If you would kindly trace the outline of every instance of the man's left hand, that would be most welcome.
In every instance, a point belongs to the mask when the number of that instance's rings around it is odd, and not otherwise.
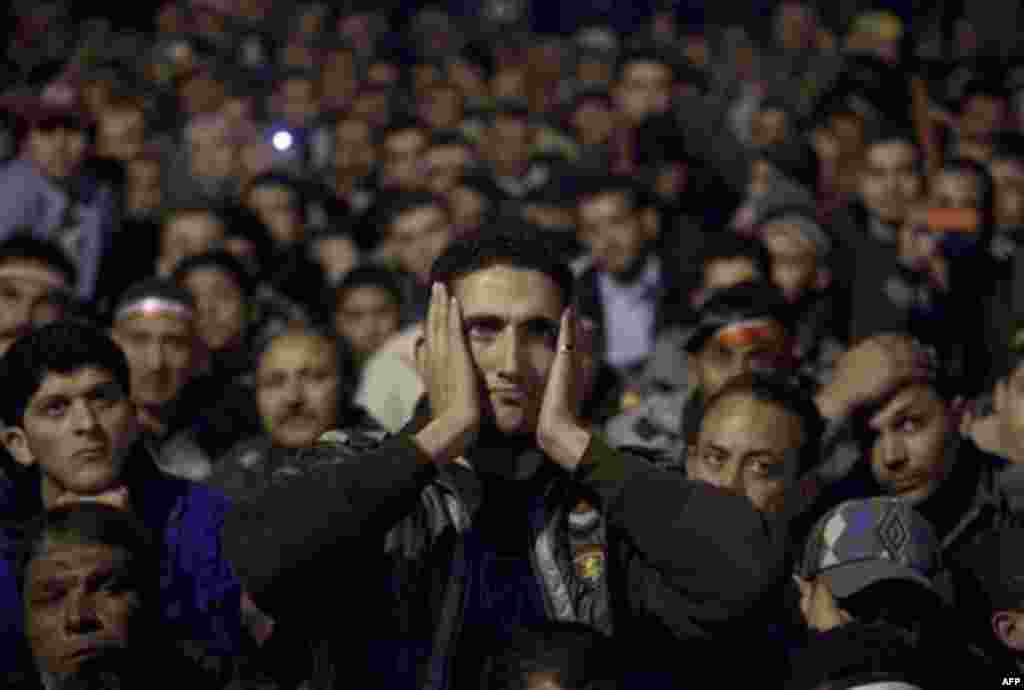
[[[571,307],[563,311],[553,365],[549,374],[537,426],[537,443],[549,458],[564,469],[571,471],[578,466],[590,442],[590,433],[580,418],[585,391],[583,365],[586,349],[591,347],[593,329],[583,328],[575,314],[575,310]]]

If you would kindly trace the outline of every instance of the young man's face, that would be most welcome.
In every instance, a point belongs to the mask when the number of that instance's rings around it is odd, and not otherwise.
[[[884,222],[892,224],[902,224],[910,204],[919,198],[923,187],[922,179],[917,167],[918,163],[918,156],[915,148],[910,143],[899,141],[878,142],[867,149],[865,168],[861,175],[860,188],[861,198],[870,211]]]
[[[447,246],[452,236],[450,221],[444,209],[434,205],[413,208],[396,217],[390,225],[388,239],[401,268],[416,276],[423,286],[429,282],[430,271],[434,261]]]
[[[289,247],[301,240],[305,232],[297,205],[294,192],[286,186],[264,185],[251,189],[247,197],[247,205],[268,228],[275,243],[281,247]]]
[[[1013,158],[995,159],[990,165],[990,173],[993,179],[995,189],[996,219],[999,226],[1003,228],[1014,228],[1024,225],[1024,160]]]
[[[819,287],[819,260],[815,246],[795,227],[784,219],[765,224],[762,230],[762,241],[771,257],[771,265],[772,281],[790,303],[796,303]]]
[[[996,396],[999,401],[997,407],[1000,430],[1000,437],[1009,452],[1017,453],[1024,448],[1024,367],[1018,366],[1007,378],[1000,380],[997,384]]]
[[[500,433],[511,436],[523,436],[535,433],[548,375],[554,360],[561,313],[565,305],[558,285],[549,277],[539,271],[501,266],[495,266],[468,275],[455,283],[454,294],[459,300],[472,356],[481,378],[485,419],[491,420]]]
[[[1004,99],[994,95],[978,94],[969,99],[965,105],[960,117],[960,134],[967,140],[983,144],[989,144],[1006,123],[1009,110],[1008,102]]]
[[[788,335],[782,325],[773,319],[760,319],[755,322],[742,322],[723,327],[706,340],[702,348],[695,355],[696,371],[701,392],[706,397],[711,396],[736,376],[754,371],[776,370],[786,365],[789,353]]]
[[[572,116],[571,124],[577,138],[583,146],[599,146],[609,142],[614,128],[614,114],[608,103],[600,99],[588,99],[578,105]]]
[[[450,200],[455,235],[461,235],[476,231],[481,227],[489,210],[489,200],[477,190],[467,186],[458,186],[451,191]]]
[[[460,91],[453,85],[439,85],[430,89],[425,93],[418,106],[419,117],[433,130],[448,130],[456,128],[462,120],[463,112],[463,99]]]
[[[654,229],[646,226],[644,216],[633,207],[633,203],[627,194],[612,192],[583,200],[578,207],[580,240],[589,250],[593,257],[595,266],[598,270],[616,276],[627,276],[645,256],[650,243],[654,237]]]
[[[244,337],[246,308],[244,293],[234,277],[227,271],[215,266],[207,266],[191,270],[183,281],[184,287],[191,293],[197,304],[197,329],[199,337],[211,351],[216,352],[240,345]]]
[[[60,320],[65,313],[66,297],[70,289],[64,274],[45,264],[29,260],[13,259],[0,264],[0,353],[5,352],[19,338],[46,324]]]
[[[47,177],[57,180],[63,180],[74,175],[83,161],[87,142],[85,132],[62,125],[54,127],[35,127],[29,133],[27,147],[29,157]]]
[[[289,79],[282,83],[280,91],[281,105],[281,114],[288,126],[299,128],[305,127],[320,112],[316,97],[316,86],[313,81],[306,79]]]
[[[38,465],[43,479],[42,488],[44,498],[53,499],[65,493],[80,495],[96,495],[119,484],[128,451],[137,436],[138,429],[131,401],[111,373],[101,368],[88,366],[68,374],[48,373],[37,391],[29,400],[20,426],[8,429],[4,434],[5,445],[18,463],[27,466]]]
[[[447,196],[458,183],[474,161],[474,153],[471,147],[457,144],[452,145],[436,146],[427,151],[424,158],[428,178],[427,187],[434,193]]]
[[[158,275],[168,277],[184,259],[213,250],[225,241],[225,229],[222,223],[212,214],[200,212],[177,215],[169,220],[163,230],[161,237],[161,250],[157,268]]]
[[[534,142],[535,131],[531,123],[524,117],[505,115],[500,115],[495,118],[488,132],[488,153],[493,164],[499,169],[511,171],[520,170],[528,164]]]
[[[209,179],[220,180],[229,178],[235,173],[237,161],[237,153],[229,138],[226,127],[211,126],[195,129],[191,140],[190,159],[192,174],[202,179]]]
[[[751,138],[753,147],[761,148],[780,143],[786,139],[790,128],[790,123],[787,113],[781,110],[772,108],[766,108],[757,112],[751,124]]]
[[[930,197],[930,203],[934,208],[979,209],[981,204],[981,183],[977,176],[969,172],[957,170],[941,170],[933,180]]]
[[[126,209],[129,214],[137,216],[157,211],[162,203],[162,168],[158,161],[147,158],[138,158],[127,163],[126,204]]]
[[[884,405],[868,422],[872,438],[870,452],[871,469],[876,480],[887,492],[918,504],[936,492],[952,471],[955,456],[948,451],[955,429],[951,413],[946,402],[929,385],[913,385],[905,389]]]
[[[376,156],[373,144],[371,128],[365,121],[353,119],[347,119],[338,123],[335,129],[335,150],[334,161],[335,169],[343,174],[358,178],[368,176],[376,163]]]
[[[382,185],[388,188],[410,191],[422,187],[420,162],[427,145],[426,133],[419,129],[408,129],[394,132],[384,141],[382,155]]]
[[[775,404],[758,400],[746,394],[738,394],[721,400],[705,414],[699,432],[696,446],[687,457],[686,465],[688,477],[747,496],[758,510],[776,516],[784,512],[786,496],[795,484],[799,468],[799,459],[804,440],[801,419]]]
[[[132,396],[136,404],[149,408],[160,408],[175,400],[191,377],[196,354],[196,337],[193,325],[189,319],[172,313],[126,315],[115,323],[112,336],[125,353],[130,364]]]
[[[339,376],[335,350],[329,342],[319,336],[303,334],[287,334],[276,338],[260,359],[257,371],[257,404],[264,428],[276,446],[287,448],[300,448],[310,445],[337,423]]]
[[[124,162],[132,161],[140,152],[145,142],[145,123],[143,114],[140,110],[133,108],[108,109],[101,115],[98,125],[98,148],[101,154]]]
[[[24,609],[26,636],[38,670],[61,681],[73,675],[84,665],[101,654],[130,647],[144,600],[131,563],[131,556],[125,549],[102,544],[80,544],[51,540],[44,552],[32,558],[25,573]]]
[[[624,67],[620,80],[615,90],[615,98],[619,112],[631,123],[635,125],[640,123],[649,116],[666,112],[671,102],[673,83],[672,71],[668,65],[658,62],[645,62],[632,62]]]
[[[352,288],[344,293],[337,307],[334,318],[335,333],[347,342],[358,360],[364,361],[397,332],[400,321],[400,307],[393,294],[381,287],[369,285]]]

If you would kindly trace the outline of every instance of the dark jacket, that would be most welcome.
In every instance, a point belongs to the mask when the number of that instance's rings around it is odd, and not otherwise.
[[[350,611],[354,598],[340,595],[325,608],[321,598],[306,598],[328,583],[330,592],[358,593],[359,605],[377,615],[365,619],[368,625],[387,618],[379,628],[365,633],[364,646],[354,647],[346,633],[324,628],[324,635],[348,641],[332,651],[333,662],[350,676],[356,660],[378,656],[386,665],[386,687],[463,687],[460,676],[449,686],[454,661],[465,651],[453,649],[463,618],[467,536],[473,528],[473,497],[464,495],[465,474],[432,465],[407,434],[400,434],[363,453],[346,444],[322,444],[311,450],[299,473],[279,477],[265,494],[233,511],[224,531],[232,560],[259,608],[282,621],[299,617],[308,625],[329,624],[334,604]],[[595,435],[574,477],[544,462],[535,476],[538,511],[530,516],[530,559],[548,619],[583,622],[608,631],[614,618],[623,631],[645,630],[661,635],[663,649],[675,648],[680,642],[718,640],[735,631],[734,622],[751,613],[782,575],[782,541],[745,499],[658,470],[643,459],[614,451]],[[568,515],[580,497],[589,497],[602,516],[600,524],[586,534],[571,531]],[[391,583],[384,606],[373,605],[374,583],[381,582],[381,570],[367,575],[380,561],[382,544],[385,579]],[[329,674],[315,688],[331,688]]]

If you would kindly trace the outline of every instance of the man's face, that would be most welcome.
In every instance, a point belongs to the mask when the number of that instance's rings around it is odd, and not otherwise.
[[[359,178],[369,175],[376,162],[376,158],[370,126],[364,121],[353,119],[347,119],[340,122],[335,129],[335,150],[334,163],[336,170],[344,174]]]
[[[938,173],[933,182],[929,201],[934,208],[978,209],[981,204],[981,184],[977,176],[969,172],[961,171],[943,170]]]
[[[503,170],[519,170],[528,164],[534,141],[534,129],[527,119],[523,117],[504,115],[500,115],[495,118],[488,133],[488,150],[492,163]]]
[[[752,144],[756,149],[779,143],[786,139],[789,128],[788,116],[784,111],[776,109],[764,109],[757,112],[751,124],[752,129],[751,134]]]
[[[1012,228],[1024,225],[1024,161],[1017,159],[996,159],[990,165],[990,172],[994,181],[996,208],[996,218],[999,226],[1005,228]]]
[[[387,290],[376,286],[369,285],[352,288],[346,292],[338,305],[334,320],[335,333],[347,342],[359,360],[365,360],[391,337],[398,330],[400,315],[399,305],[392,294]]]
[[[947,451],[954,429],[951,414],[948,407],[931,386],[913,385],[903,390],[869,420],[869,427],[873,437],[870,452],[871,469],[876,481],[889,493],[919,504],[935,493],[951,472],[955,456]]]
[[[170,275],[180,262],[186,258],[213,250],[225,240],[225,228],[215,216],[205,213],[189,213],[173,217],[164,227],[161,240],[161,253],[158,263],[158,274],[165,276]]]
[[[234,174],[237,160],[236,148],[232,145],[225,127],[213,126],[194,129],[191,145],[191,154],[190,158],[192,174],[203,179],[214,179],[219,180],[229,178]]]
[[[247,196],[248,206],[268,228],[276,244],[282,247],[290,247],[303,238],[304,229],[292,190],[284,186],[264,185],[252,189]]]
[[[557,284],[549,276],[534,270],[496,266],[467,275],[455,284],[454,293],[460,304],[472,356],[481,377],[485,418],[492,420],[498,431],[506,435],[519,436],[534,434],[549,372],[554,360],[561,313],[565,305]]]
[[[489,208],[489,204],[487,198],[476,190],[466,186],[462,186],[454,188],[450,195],[451,210],[456,234],[461,235],[478,230],[482,225]]]
[[[998,411],[1000,431],[1000,437],[1007,448],[1007,452],[1017,452],[1024,447],[1024,367],[1018,366],[1009,377],[998,382],[996,394],[1000,404],[996,406]]]
[[[428,90],[421,101],[418,109],[420,117],[434,130],[448,130],[456,128],[462,120],[463,112],[463,100],[460,91],[453,85],[437,86]]]
[[[245,298],[241,288],[229,272],[214,266],[207,266],[190,271],[184,281],[184,287],[191,293],[197,304],[197,329],[199,337],[211,351],[217,352],[240,344],[244,335],[245,323]]]
[[[788,335],[782,325],[773,319],[758,319],[729,325],[720,329],[707,340],[696,356],[696,370],[701,392],[706,397],[711,396],[729,381],[739,375],[757,371],[773,370],[786,367],[788,363],[789,349]]]
[[[139,158],[129,162],[127,166],[126,203],[129,214],[139,215],[155,211],[160,208],[162,201],[162,190],[161,186],[162,174],[161,166],[158,161],[146,158]]]
[[[736,286],[744,283],[751,282],[764,278],[755,263],[748,257],[739,256],[737,257],[723,257],[714,259],[705,266],[703,273],[702,291],[707,293]]]
[[[120,108],[116,109],[107,109],[100,118],[98,129],[98,147],[103,155],[125,162],[132,160],[139,154],[145,141],[145,125],[143,116],[141,111],[131,108]]]
[[[619,112],[626,117],[628,121],[635,125],[652,115],[666,112],[671,102],[673,82],[671,69],[665,64],[658,62],[635,62],[625,66],[620,81],[615,90],[615,98]]]
[[[796,303],[815,289],[818,283],[819,267],[817,252],[812,242],[805,238],[800,231],[784,219],[767,224],[763,229],[762,241],[771,256],[771,265],[772,281],[790,303]]]
[[[191,322],[186,318],[170,313],[144,314],[125,316],[115,324],[112,335],[125,353],[130,364],[132,397],[137,404],[144,407],[161,407],[175,400],[190,379],[195,358],[196,337]]]
[[[917,168],[918,156],[913,146],[906,142],[890,141],[877,143],[868,148],[865,167],[860,180],[860,194],[867,208],[884,222],[892,224],[902,223],[910,204],[918,198],[922,190],[922,180]]]
[[[798,474],[800,452],[804,441],[801,419],[775,404],[757,400],[750,396],[737,394],[721,400],[706,413],[699,431],[696,448],[687,457],[686,465],[688,477],[747,496],[758,510],[774,515],[784,512],[787,493],[793,488]]]
[[[609,193],[586,199],[579,204],[579,223],[580,241],[591,251],[596,269],[617,276],[624,276],[634,269],[644,257],[653,235],[650,228],[645,227],[642,215],[635,210],[629,197],[623,193]]]
[[[19,338],[46,324],[60,320],[65,313],[66,295],[70,287],[63,274],[45,264],[24,260],[10,260],[0,265],[0,352],[4,352]]]
[[[354,98],[351,110],[354,117],[368,122],[375,127],[385,127],[391,115],[391,109],[387,90],[367,88]]]
[[[385,187],[406,190],[414,190],[422,186],[420,161],[427,144],[426,134],[418,129],[409,129],[392,133],[384,142],[382,156],[382,181]]]
[[[29,157],[48,178],[62,180],[74,175],[83,161],[86,145],[86,138],[83,131],[61,125],[56,127],[33,128],[29,134],[27,144]]]
[[[454,189],[473,162],[474,155],[472,150],[469,146],[457,145],[435,146],[425,153],[425,165],[428,179],[427,186],[432,192],[442,195],[446,195]]]
[[[303,334],[290,334],[277,337],[261,358],[257,372],[257,404],[264,428],[276,446],[287,448],[300,448],[310,445],[337,423],[338,388],[340,384],[335,351],[331,344],[319,336]]]
[[[1006,100],[992,95],[979,94],[969,99],[965,105],[960,117],[960,131],[962,136],[969,141],[985,144],[991,143],[996,134],[1000,131],[1006,121],[1009,108]]]
[[[395,218],[390,227],[389,240],[401,268],[415,275],[424,286],[429,282],[430,271],[434,261],[447,246],[451,239],[451,229],[449,219],[444,210],[438,206],[423,206],[408,210]]]
[[[366,79],[368,83],[374,86],[386,88],[391,88],[395,86],[401,78],[401,71],[399,66],[393,62],[379,61],[370,65],[367,69]]]
[[[318,113],[319,108],[316,99],[316,88],[313,81],[305,79],[288,79],[281,85],[281,113],[288,126],[299,128],[306,126]]]
[[[37,667],[42,673],[56,677],[60,681],[76,672],[87,662],[105,653],[131,645],[143,598],[134,576],[130,555],[125,549],[102,544],[78,544],[51,540],[44,552],[32,558],[26,569],[24,604],[26,636]]]
[[[614,127],[614,116],[612,110],[605,101],[598,99],[590,99],[583,102],[577,107],[572,116],[572,127],[580,143],[585,146],[599,146],[606,143],[610,140]]]
[[[43,493],[54,497],[67,492],[79,495],[94,495],[115,487],[120,479],[128,451],[138,434],[133,405],[109,371],[92,366],[81,368],[69,374],[50,372],[26,406],[21,426],[8,429],[5,435],[5,445],[21,465],[38,465],[43,477]]]

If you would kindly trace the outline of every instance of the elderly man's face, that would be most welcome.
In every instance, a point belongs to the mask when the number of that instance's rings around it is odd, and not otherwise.
[[[146,632],[135,629],[144,600],[132,566],[132,558],[125,549],[101,544],[81,544],[50,541],[44,551],[30,559],[25,576],[24,609],[26,635],[38,670],[60,681],[78,672],[83,666],[111,652],[128,648],[133,642],[134,634]]]
[[[300,448],[310,445],[337,423],[338,401],[340,381],[335,348],[325,338],[310,334],[285,334],[275,339],[260,359],[257,371],[257,404],[264,428],[276,445],[286,448]]]

